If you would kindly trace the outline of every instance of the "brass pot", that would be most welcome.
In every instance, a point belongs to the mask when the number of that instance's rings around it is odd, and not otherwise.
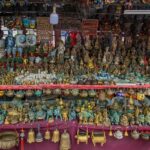
[[[19,138],[17,133],[12,131],[8,131],[10,132],[4,132],[0,133],[0,149],[6,150],[11,149],[16,146],[17,146],[19,142]]]
[[[10,90],[9,90],[4,94],[8,97],[13,97],[14,95],[14,91]]]
[[[3,97],[5,92],[4,91],[0,91],[0,97]]]
[[[46,95],[51,95],[52,93],[53,92],[49,89],[46,89],[45,92]]]
[[[30,97],[34,95],[32,94],[34,94],[32,90],[27,90],[25,94],[25,96]]]
[[[65,89],[63,92],[65,96],[71,95],[70,94],[70,90],[69,89]]]
[[[131,137],[136,140],[140,138],[140,133],[138,131],[134,130],[135,131],[131,132]]]
[[[86,90],[82,90],[84,91],[81,91],[80,95],[82,98],[86,98],[88,96],[88,92]]]

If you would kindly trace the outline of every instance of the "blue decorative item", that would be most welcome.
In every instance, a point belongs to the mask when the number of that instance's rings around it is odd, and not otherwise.
[[[43,142],[43,138],[41,133],[40,130],[40,124],[38,124],[38,132],[36,136],[36,142],[41,143],[39,142]]]
[[[22,23],[24,27],[29,28],[30,24],[30,21],[28,17],[24,17],[22,20]]]
[[[32,31],[29,31],[29,33],[26,37],[26,42],[27,46],[35,46],[36,44],[36,36],[34,35],[34,31],[30,30]]]
[[[12,51],[13,57],[16,57],[17,48],[15,47],[13,47]]]
[[[63,120],[62,119],[61,111],[59,106],[57,106],[54,110],[55,119],[61,118],[59,119]]]
[[[56,5],[54,5],[53,8],[53,12],[50,16],[50,24],[54,25],[58,24],[59,18],[58,14],[56,12]]]
[[[18,30],[18,32],[16,36],[16,46],[19,47],[24,47],[26,44],[26,36],[24,35],[22,30]]]
[[[5,44],[6,51],[8,55],[10,54],[12,50],[15,45],[15,37],[14,39],[12,30],[9,30],[8,32],[8,36],[6,37]]]
[[[19,56],[22,57],[23,49],[22,47],[18,47]]]
[[[34,19],[30,19],[30,27],[31,29],[35,29],[36,25],[36,20]]]

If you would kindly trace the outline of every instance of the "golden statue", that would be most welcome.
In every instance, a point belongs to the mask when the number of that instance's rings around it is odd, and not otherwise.
[[[30,143],[30,144],[35,142],[35,131],[34,133],[33,129],[29,129],[31,130],[28,132],[27,142]]]
[[[55,130],[54,130],[52,138],[52,142],[56,143],[59,142],[60,138],[60,133],[58,129],[57,129]]]
[[[44,135],[45,140],[50,140],[51,136],[50,133],[51,132],[47,129],[45,133],[45,137]]]

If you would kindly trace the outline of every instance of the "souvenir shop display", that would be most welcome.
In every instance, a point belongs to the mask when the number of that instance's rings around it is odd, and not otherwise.
[[[30,15],[18,13],[18,16],[1,16],[0,26],[0,149],[8,150],[15,147],[21,150],[25,150],[25,145],[31,146],[35,144],[41,144],[45,142],[49,144],[57,145],[57,149],[64,150],[74,150],[74,145],[79,146],[91,144],[93,148],[98,147],[105,148],[106,142],[114,140],[120,142],[130,137],[134,142],[142,140],[146,142],[150,141],[150,40],[149,18],[143,15],[139,16],[127,16],[122,13],[125,9],[132,9],[142,3],[142,8],[150,2],[145,0],[137,1],[96,0],[92,1],[81,1],[79,8],[85,6],[90,10],[91,6],[98,14],[98,18],[89,16],[81,19],[56,14],[60,21],[56,24],[50,24],[50,17],[45,17],[36,16],[35,6],[43,8],[52,8],[52,1],[39,1],[31,0],[27,2],[20,0],[16,1],[10,0],[3,0],[0,2],[2,10],[11,10],[16,7],[17,12],[19,8],[30,11],[30,9],[35,11],[35,15]],[[63,4],[57,6],[60,13],[66,6],[67,1],[63,1]]]

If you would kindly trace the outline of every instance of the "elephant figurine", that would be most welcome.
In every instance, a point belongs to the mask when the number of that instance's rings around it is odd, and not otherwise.
[[[110,119],[112,124],[118,125],[120,121],[120,116],[118,112],[117,111],[113,111],[111,115],[110,113]]]
[[[34,123],[35,119],[35,112],[31,110],[28,112],[29,119],[31,123],[33,121]]]
[[[75,120],[77,115],[76,116],[76,111],[72,109],[71,111],[70,109],[69,116],[69,120],[72,121],[70,120]]]
[[[53,107],[52,106],[48,108],[50,109],[47,110],[46,116],[46,120],[52,119],[53,117]]]
[[[62,119],[61,110],[59,106],[58,106],[54,109],[54,113],[55,119],[56,119],[60,118],[62,122]]]
[[[14,46],[15,46],[15,37],[14,39],[12,30],[9,30],[8,32],[8,36],[6,37],[5,44],[6,51],[8,55],[11,54],[12,51]]]

